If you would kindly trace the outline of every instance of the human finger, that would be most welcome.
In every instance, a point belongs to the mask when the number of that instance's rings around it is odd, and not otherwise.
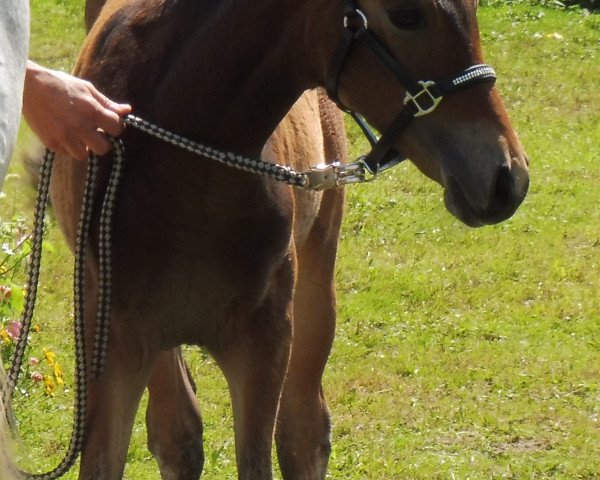
[[[131,112],[131,106],[127,104],[120,104],[111,100],[103,94],[93,87],[92,88],[92,94],[101,107],[98,127],[101,128],[108,133],[114,136],[120,135],[124,127],[124,123],[122,118]]]
[[[43,143],[44,147],[56,154],[59,155],[70,155],[70,153],[68,150],[58,143],[53,143],[49,142]]]
[[[81,161],[85,161],[89,155],[86,145],[84,143],[76,141],[71,141],[63,147],[71,157]]]
[[[112,148],[112,144],[104,133],[99,131],[89,131],[81,138],[87,147],[90,151],[97,155],[103,155],[109,152]]]
[[[95,121],[95,126],[105,132],[109,135],[116,137],[120,135],[123,131],[125,125],[123,119],[116,113],[112,111],[105,109],[99,109],[96,114],[94,119]]]

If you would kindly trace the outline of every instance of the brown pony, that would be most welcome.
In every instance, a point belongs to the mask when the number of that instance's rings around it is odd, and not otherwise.
[[[198,479],[203,465],[201,416],[179,347],[183,343],[202,345],[213,355],[228,381],[233,406],[238,474],[241,479],[272,479],[271,447],[274,438],[284,479],[324,479],[330,450],[330,418],[320,382],[334,336],[335,319],[334,266],[344,198],[342,190],[305,191],[201,159],[128,128],[124,136],[127,162],[115,220],[112,312],[106,368],[102,381],[89,385],[87,434],[81,461],[80,479],[121,479],[135,412],[145,387],[150,393],[147,417],[149,443],[164,479]],[[378,129],[385,130],[403,108],[404,87],[363,43],[352,44],[341,61],[337,44],[347,35],[349,23],[366,23],[390,57],[399,60],[416,79],[444,79],[482,61],[474,0],[359,0],[359,5],[338,0],[214,0],[106,0],[88,4],[88,24],[94,22],[76,68],[76,75],[89,79],[114,99],[131,102],[137,115],[206,144],[302,169],[320,163],[346,159],[341,113],[322,92],[305,90],[326,85],[334,63],[337,73],[331,93],[341,105],[361,113]],[[509,121],[498,92],[490,82],[481,82],[447,96],[434,113],[415,119],[393,139],[393,148],[408,156],[427,175],[444,186],[447,209],[470,226],[492,223],[509,218],[524,198],[528,182],[527,159]],[[84,164],[61,158],[55,167],[51,198],[67,239],[73,244],[85,175]],[[87,257],[86,319],[94,319],[98,264],[95,251]],[[105,178],[111,160],[105,159],[102,172]]]

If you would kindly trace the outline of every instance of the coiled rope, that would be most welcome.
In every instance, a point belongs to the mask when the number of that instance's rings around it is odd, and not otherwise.
[[[28,480],[54,480],[65,474],[73,465],[82,449],[84,440],[88,381],[84,321],[85,259],[89,238],[99,161],[95,154],[89,157],[86,183],[82,203],[75,246],[74,279],[74,337],[76,361],[75,372],[74,424],[68,449],[63,459],[57,467],[46,473],[32,473],[21,471],[21,475]],[[98,306],[91,364],[92,377],[97,381],[102,374],[105,365],[111,304],[111,284],[112,228],[118,188],[123,173],[124,149],[121,139],[110,138],[114,151],[114,159],[102,205],[99,222],[99,251]],[[35,308],[41,262],[44,219],[49,197],[49,188],[55,152],[47,150],[40,168],[40,177],[34,215],[31,251],[25,302],[21,320],[21,331],[15,347],[8,376],[8,387],[3,396],[7,406],[16,387],[22,366]],[[216,149],[188,139],[133,115],[129,115],[123,119],[126,124],[172,145],[200,156],[209,158],[228,166],[262,175],[298,188],[325,188],[317,183],[313,184],[309,172],[297,172],[289,167]],[[359,179],[348,183],[364,182],[361,164],[357,163],[350,168],[351,176]],[[339,184],[336,179],[333,184],[328,181],[326,187]],[[322,170],[318,168],[311,171],[321,174]],[[345,178],[342,170],[340,178]]]
[[[21,476],[29,480],[54,480],[64,475],[73,465],[82,449],[85,435],[85,425],[87,394],[87,370],[84,317],[85,267],[85,257],[88,245],[98,170],[98,157],[91,156],[88,164],[86,184],[82,203],[75,248],[74,275],[74,338],[76,359],[75,374],[74,422],[69,447],[63,459],[56,468],[46,473],[33,473],[20,471]],[[100,214],[99,251],[99,288],[96,331],[94,338],[94,352],[92,358],[92,374],[97,381],[104,368],[106,353],[110,312],[111,276],[111,237],[116,195],[122,174],[124,151],[121,140],[111,139],[114,150],[114,160]],[[55,153],[47,150],[40,169],[40,177],[34,215],[34,224],[31,242],[32,248],[21,331],[14,350],[8,378],[8,392],[5,396],[5,405],[15,390],[24,359],[28,336],[30,331],[36,302],[42,253],[42,242],[44,230],[44,219],[49,197],[49,186]]]

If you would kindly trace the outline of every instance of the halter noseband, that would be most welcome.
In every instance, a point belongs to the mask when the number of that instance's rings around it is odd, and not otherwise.
[[[426,115],[434,111],[445,95],[481,82],[495,82],[496,76],[493,68],[485,64],[473,65],[453,76],[439,81],[425,80],[415,81],[408,71],[384,46],[368,29],[367,16],[355,6],[354,0],[346,0],[347,5],[344,10],[344,34],[338,46],[331,63],[326,81],[326,88],[329,96],[344,110],[351,114],[371,144],[371,151],[363,157],[361,162],[368,171],[374,175],[405,160],[393,147],[396,140],[414,118]],[[406,89],[404,107],[378,139],[365,120],[357,113],[346,108],[338,99],[338,87],[341,74],[352,46],[356,42],[363,43],[376,58]]]

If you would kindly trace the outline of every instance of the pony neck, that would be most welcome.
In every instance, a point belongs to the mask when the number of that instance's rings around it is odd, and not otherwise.
[[[168,71],[159,84],[155,94],[154,110],[163,114],[172,128],[218,147],[234,150],[244,154],[257,155],[277,125],[303,91],[316,85],[310,68],[305,36],[306,7],[301,0],[255,1],[249,6],[247,0],[234,0],[225,2],[193,1],[204,4],[193,28],[194,34],[181,44],[181,49],[172,60]]]

